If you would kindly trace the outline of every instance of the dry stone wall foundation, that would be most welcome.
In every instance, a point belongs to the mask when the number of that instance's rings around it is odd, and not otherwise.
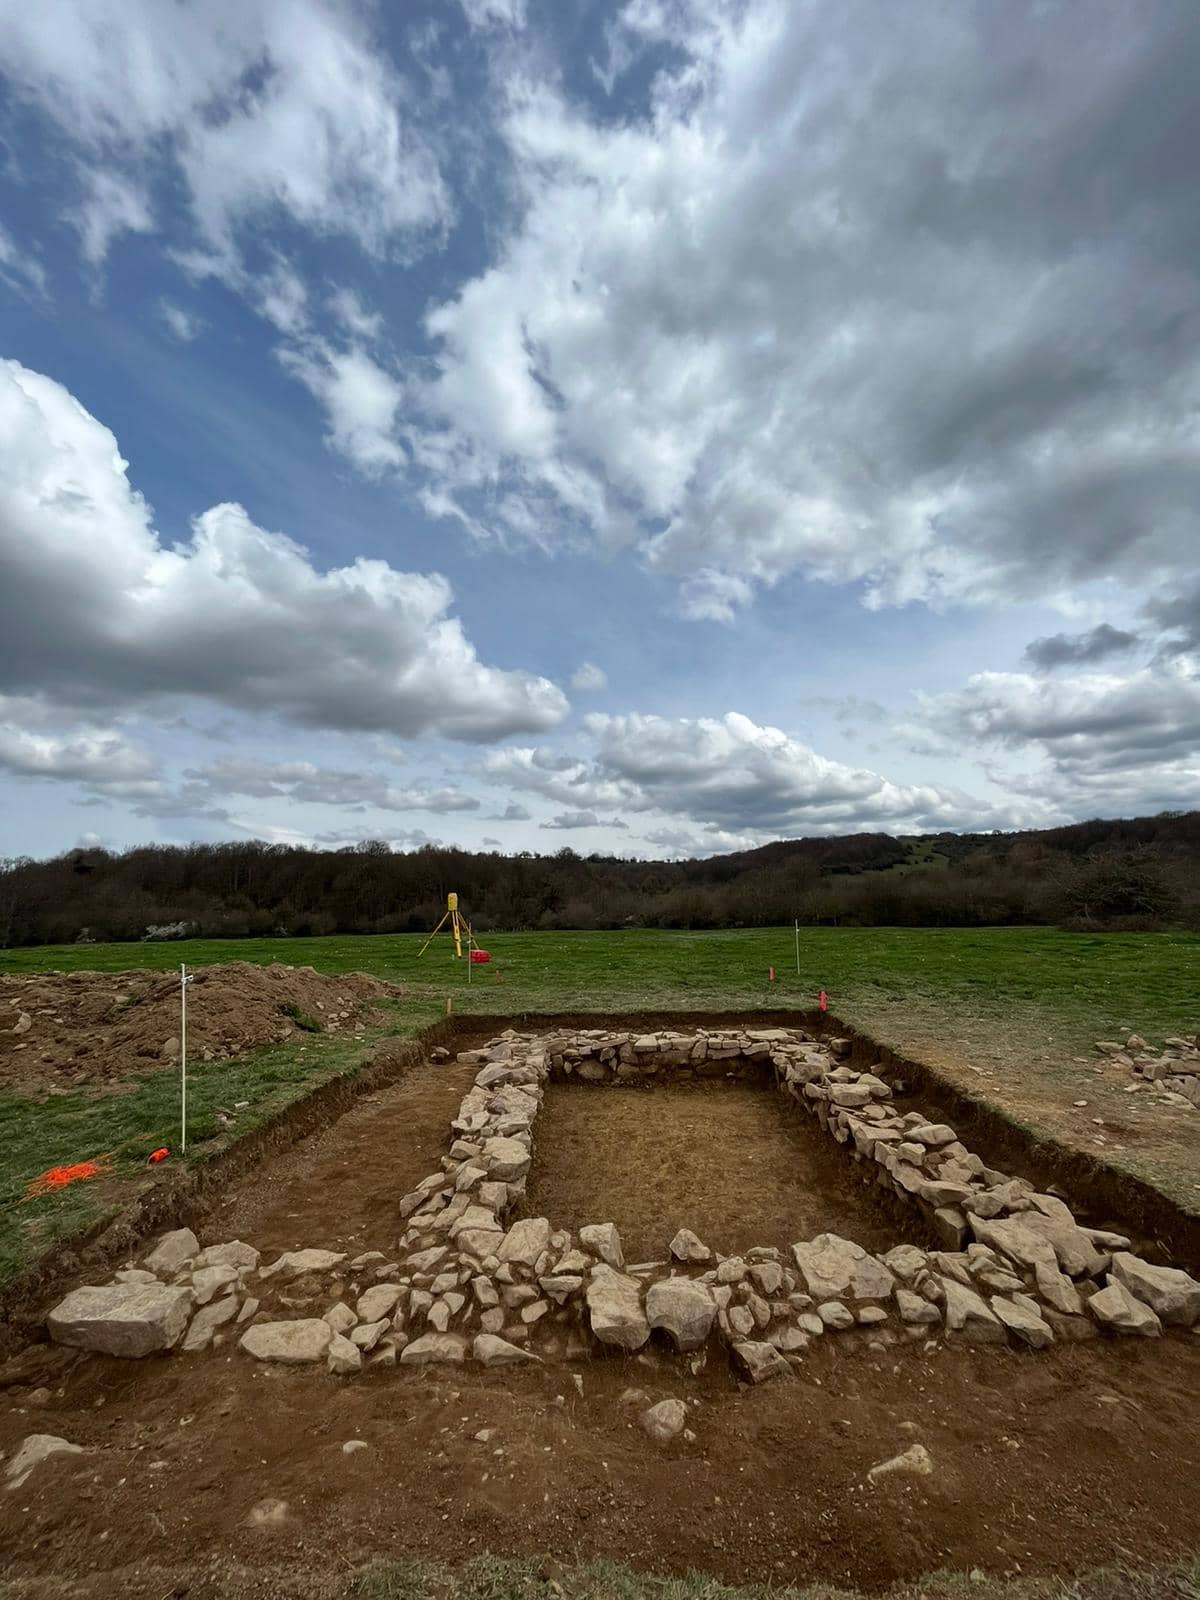
[[[881,1348],[900,1340],[942,1338],[1038,1350],[1058,1340],[1108,1334],[1151,1336],[1200,1324],[1200,1283],[1186,1273],[1140,1260],[1125,1237],[1081,1226],[1063,1200],[986,1164],[946,1125],[903,1103],[883,1074],[850,1067],[848,1040],[814,1038],[801,1029],[766,1028],[641,1034],[598,1029],[537,1034],[509,1031],[457,1059],[477,1068],[474,1084],[460,1103],[442,1165],[397,1201],[395,1251],[370,1250],[350,1260],[335,1250],[298,1249],[260,1267],[258,1250],[237,1240],[200,1251],[195,1235],[180,1229],[104,1288],[77,1290],[49,1314],[52,1339],[125,1357],[170,1349],[194,1354],[236,1339],[246,1356],[269,1361],[321,1364],[340,1377],[375,1367],[473,1360],[488,1366],[579,1357],[597,1349],[633,1353],[657,1335],[699,1369],[714,1342],[748,1383],[791,1374],[815,1340]],[[534,1154],[534,1132],[548,1081],[574,1079],[602,1089],[646,1082],[762,1075],[845,1149],[848,1160],[874,1165],[878,1183],[910,1208],[943,1249],[901,1245],[879,1256],[831,1232],[795,1242],[788,1254],[767,1244],[724,1258],[688,1229],[680,1229],[656,1262],[627,1264],[613,1223],[585,1225],[576,1237],[549,1218],[517,1217]]]

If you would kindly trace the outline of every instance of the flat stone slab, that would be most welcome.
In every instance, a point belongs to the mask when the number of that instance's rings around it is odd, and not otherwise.
[[[93,1352],[134,1359],[173,1348],[183,1334],[194,1305],[190,1289],[159,1284],[121,1283],[100,1287],[86,1286],[73,1291],[51,1311],[47,1319],[48,1334],[55,1342]]]
[[[333,1329],[322,1319],[314,1318],[259,1324],[249,1327],[240,1340],[241,1347],[257,1359],[274,1361],[286,1364],[302,1364],[319,1361],[325,1356],[334,1337]]]

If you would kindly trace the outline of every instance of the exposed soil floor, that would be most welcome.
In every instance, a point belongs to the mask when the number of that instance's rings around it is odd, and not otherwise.
[[[1133,1558],[1162,1561],[1200,1548],[1195,1462],[1200,1456],[1200,1341],[1177,1336],[1161,1343],[1093,1344],[1037,1354],[908,1345],[882,1355],[817,1347],[800,1377],[741,1392],[714,1358],[697,1380],[663,1354],[582,1362],[582,1398],[563,1367],[486,1373],[478,1369],[374,1372],[348,1383],[311,1370],[270,1368],[238,1356],[132,1362],[86,1359],[52,1382],[49,1403],[31,1407],[28,1388],[0,1395],[0,1445],[7,1453],[30,1431],[55,1432],[95,1453],[45,1462],[21,1492],[0,1494],[0,1568],[10,1575],[110,1573],[91,1593],[161,1598],[163,1569],[294,1562],[299,1568],[406,1554],[456,1561],[476,1553],[610,1555],[655,1572],[709,1571],[730,1582],[834,1580],[870,1588],[942,1567],[1066,1574]],[[651,1399],[694,1396],[695,1445],[654,1446],[619,1396],[634,1384]],[[935,1465],[933,1476],[866,1483],[866,1469],[917,1441],[926,1444]],[[370,1448],[347,1456],[341,1445],[358,1437]],[[138,1579],[139,1565],[157,1569],[155,1584]]]
[[[38,1346],[0,1395],[0,1452],[38,1431],[62,1436],[90,1453],[45,1461],[21,1491],[0,1494],[0,1574],[60,1581],[63,1600],[85,1581],[88,1597],[284,1595],[272,1573],[347,1570],[380,1556],[425,1556],[453,1563],[482,1552],[572,1559],[604,1554],[659,1573],[699,1568],[734,1583],[831,1581],[871,1589],[941,1568],[1065,1575],[1127,1560],[1166,1561],[1200,1550],[1200,1336],[1177,1334],[1159,1341],[1096,1341],[1036,1354],[902,1341],[881,1353],[852,1338],[812,1346],[797,1377],[743,1391],[715,1353],[697,1376],[661,1348],[527,1369],[373,1369],[352,1380],[252,1362],[231,1345],[208,1355],[123,1362]],[[615,1220],[633,1256],[686,1222],[723,1249],[798,1238],[830,1226],[879,1249],[899,1236],[842,1151],[763,1091],[717,1083],[684,1090],[550,1089],[530,1194],[557,1221]],[[397,1199],[446,1152],[449,1120],[475,1069],[422,1066],[391,1087],[371,1093],[324,1132],[266,1161],[199,1230],[204,1243],[239,1235],[266,1250],[310,1246],[385,1248],[398,1236]],[[695,1442],[655,1446],[636,1421],[640,1407],[669,1395],[691,1401]],[[866,1469],[919,1441],[931,1452],[934,1474],[867,1483]],[[357,1438],[369,1447],[347,1456],[342,1444]]]
[[[208,1226],[199,1230],[203,1244],[240,1236],[264,1252],[313,1247],[359,1252],[370,1248],[393,1250],[403,1229],[398,1210],[399,1199],[438,1166],[451,1145],[450,1123],[479,1068],[452,1062],[419,1068],[388,1087],[363,1096],[333,1124],[269,1161],[265,1169],[230,1188]]]
[[[549,1088],[535,1128],[535,1152],[523,1211],[575,1231],[589,1223],[613,1221],[620,1232],[627,1262],[664,1258],[675,1231],[686,1226],[724,1255],[757,1245],[774,1245],[787,1252],[793,1242],[832,1230],[876,1252],[925,1239],[915,1213],[890,1206],[874,1178],[874,1167],[857,1163],[810,1119],[764,1083],[699,1080],[690,1084],[619,1087],[555,1082]]]

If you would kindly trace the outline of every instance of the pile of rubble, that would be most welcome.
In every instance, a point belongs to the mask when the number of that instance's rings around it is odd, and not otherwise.
[[[1200,1036],[1165,1038],[1161,1052],[1140,1036],[1132,1032],[1122,1041],[1096,1041],[1095,1049],[1118,1065],[1129,1068],[1135,1076],[1153,1085],[1167,1103],[1200,1109]]]
[[[479,1068],[451,1126],[453,1141],[441,1165],[398,1203],[404,1228],[394,1252],[368,1251],[354,1258],[320,1249],[288,1252],[264,1267],[254,1247],[236,1241],[203,1249],[187,1229],[166,1236],[141,1265],[118,1273],[112,1285],[75,1290],[48,1317],[51,1337],[82,1348],[135,1356],[161,1350],[201,1351],[235,1336],[247,1355],[277,1362],[321,1362],[340,1375],[374,1364],[479,1361],[487,1365],[582,1356],[599,1346],[634,1353],[657,1333],[699,1369],[714,1338],[749,1382],[789,1373],[813,1341],[831,1336],[883,1349],[901,1337],[1037,1347],[1103,1332],[1152,1336],[1200,1323],[1200,1283],[1182,1271],[1142,1261],[1123,1236],[1080,1226],[1063,1200],[989,1167],[945,1125],[895,1105],[895,1084],[847,1064],[848,1041],[815,1041],[796,1029],[637,1036],[596,1030],[539,1036],[509,1032],[459,1059]],[[765,1073],[859,1161],[875,1163],[878,1182],[924,1213],[946,1248],[897,1247],[878,1257],[831,1233],[794,1244],[789,1257],[769,1245],[724,1258],[686,1228],[677,1232],[662,1260],[627,1264],[613,1223],[584,1226],[576,1237],[544,1218],[505,1219],[522,1202],[546,1081],[559,1074],[615,1084],[634,1076],[717,1071]]]

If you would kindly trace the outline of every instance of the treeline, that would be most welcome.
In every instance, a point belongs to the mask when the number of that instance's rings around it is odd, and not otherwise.
[[[189,936],[218,937],[423,932],[433,928],[454,889],[480,932],[496,929],[722,928],[800,922],[813,925],[973,926],[1047,923],[1098,929],[1200,928],[1200,811],[1003,835],[940,834],[900,839],[883,834],[782,841],[751,851],[702,860],[647,862],[562,850],[554,855],[479,853],[433,847],[397,854],[380,842],[328,852],[257,842],[138,847],[121,853],[79,848],[47,861],[17,859],[0,863],[0,946]]]

